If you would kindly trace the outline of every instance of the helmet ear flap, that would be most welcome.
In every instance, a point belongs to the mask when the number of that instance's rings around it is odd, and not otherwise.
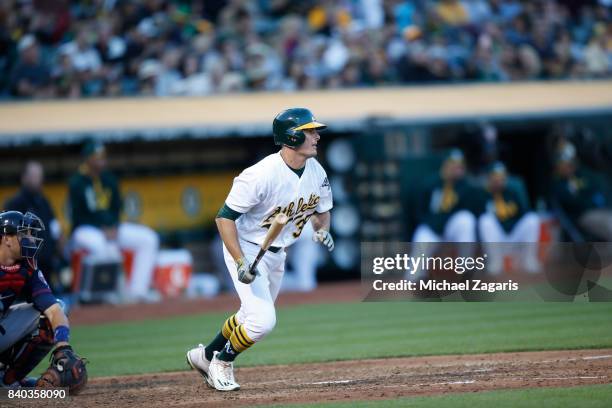
[[[305,134],[301,131],[296,131],[292,129],[289,129],[287,133],[287,139],[285,143],[284,144],[292,148],[294,148],[298,147],[303,143],[305,139]]]

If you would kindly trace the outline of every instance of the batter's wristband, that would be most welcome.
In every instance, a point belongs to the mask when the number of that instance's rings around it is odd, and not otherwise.
[[[69,327],[65,326],[62,325],[57,327],[54,332],[54,339],[56,343],[59,342],[69,342],[70,332],[70,331]]]

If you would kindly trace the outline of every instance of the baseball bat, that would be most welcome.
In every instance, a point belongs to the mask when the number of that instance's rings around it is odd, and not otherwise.
[[[289,219],[287,215],[281,213],[276,216],[273,221],[268,231],[260,248],[259,252],[257,256],[253,262],[250,268],[251,274],[255,269],[259,262],[272,243],[278,236],[283,228],[287,223]]]

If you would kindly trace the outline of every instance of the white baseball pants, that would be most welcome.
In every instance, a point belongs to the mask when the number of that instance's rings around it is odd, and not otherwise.
[[[525,213],[509,233],[505,231],[495,215],[491,213],[486,213],[480,216],[478,222],[479,233],[486,253],[488,257],[487,268],[492,274],[498,274],[502,272],[503,268],[503,259],[506,254],[514,254],[516,259],[521,260],[525,269],[530,272],[536,272],[538,269],[538,262],[537,258],[538,248],[537,243],[539,239],[540,229],[540,221],[538,215],[532,212]],[[506,244],[509,243],[515,243],[521,245],[511,246]]]
[[[76,228],[73,234],[73,241],[75,249],[83,249],[97,258],[103,259],[121,261],[120,249],[127,249],[134,252],[133,268],[129,284],[129,292],[134,296],[145,296],[150,288],[159,246],[159,238],[156,232],[147,226],[131,223],[121,223],[118,228],[118,237],[117,242],[107,240],[101,229],[88,225],[83,225]]]
[[[258,264],[259,276],[250,284],[244,284],[238,280],[236,263],[224,244],[223,249],[225,262],[241,302],[240,308],[236,316],[239,324],[243,324],[250,339],[256,342],[264,338],[275,327],[276,321],[275,301],[278,295],[284,272],[286,253],[283,249],[276,253],[267,251]],[[251,262],[255,259],[259,251],[259,246],[240,239],[240,245],[247,260]]]
[[[466,210],[461,210],[450,217],[441,236],[433,231],[428,225],[422,224],[417,227],[413,236],[413,242],[425,242],[429,243],[438,242],[476,242],[476,218],[472,213]]]

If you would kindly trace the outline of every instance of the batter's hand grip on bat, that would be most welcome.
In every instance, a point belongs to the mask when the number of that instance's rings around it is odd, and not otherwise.
[[[253,262],[249,271],[253,272],[257,266],[260,260],[271,245],[273,241],[277,238],[280,233],[282,229],[287,223],[290,218],[286,215],[281,213],[276,216],[271,225],[265,237],[260,250],[257,256]]]

